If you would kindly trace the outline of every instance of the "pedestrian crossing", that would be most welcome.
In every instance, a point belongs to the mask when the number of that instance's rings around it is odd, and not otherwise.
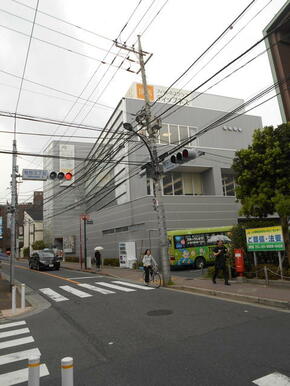
[[[105,295],[110,295],[118,293],[128,293],[135,292],[138,290],[144,291],[153,290],[153,288],[132,283],[115,280],[111,282],[103,282],[99,281],[94,283],[95,284],[80,283],[74,286],[68,285],[59,286],[57,290],[53,290],[50,288],[42,288],[38,290],[47,297],[50,301],[55,302],[61,302],[70,300],[67,294],[72,295],[72,299],[79,298],[87,298],[91,297],[96,294]]]
[[[0,324],[0,386],[10,386],[19,384],[28,381],[28,358],[35,355],[41,355],[40,350],[36,347],[29,347],[29,345],[35,344],[35,340],[30,334],[30,329],[26,327],[19,328],[19,326],[26,326],[26,320],[14,322]],[[40,366],[40,378],[49,375],[49,372],[46,365],[43,362]],[[15,337],[20,335],[29,335],[20,338],[10,339],[9,338]],[[8,365],[9,371],[5,373],[5,365]]]

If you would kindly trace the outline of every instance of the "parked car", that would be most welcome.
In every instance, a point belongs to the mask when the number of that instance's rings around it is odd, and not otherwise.
[[[45,249],[45,250],[34,251],[29,259],[29,268],[32,269],[42,270],[43,269],[50,269],[59,270],[60,266],[60,261],[57,256],[55,256],[52,250]]]

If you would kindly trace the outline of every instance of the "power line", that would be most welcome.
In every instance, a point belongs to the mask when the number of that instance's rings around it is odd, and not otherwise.
[[[168,92],[183,76],[210,50],[225,34],[232,29],[234,24],[243,16],[256,0],[252,0],[240,14],[229,24],[226,28],[202,53],[182,74],[166,89],[162,96],[158,97],[153,103],[151,107],[153,107],[161,98],[165,96]]]

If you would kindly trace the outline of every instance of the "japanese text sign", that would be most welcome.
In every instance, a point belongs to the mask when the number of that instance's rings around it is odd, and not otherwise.
[[[271,226],[273,227],[256,228],[250,229],[246,229],[247,247],[248,251],[280,251],[285,249],[283,239],[282,230],[281,226]]]

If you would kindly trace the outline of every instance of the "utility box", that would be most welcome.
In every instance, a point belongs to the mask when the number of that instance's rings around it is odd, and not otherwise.
[[[136,246],[134,241],[130,241],[126,242],[119,242],[119,263],[121,268],[133,268],[133,264],[137,261],[136,256]]]

